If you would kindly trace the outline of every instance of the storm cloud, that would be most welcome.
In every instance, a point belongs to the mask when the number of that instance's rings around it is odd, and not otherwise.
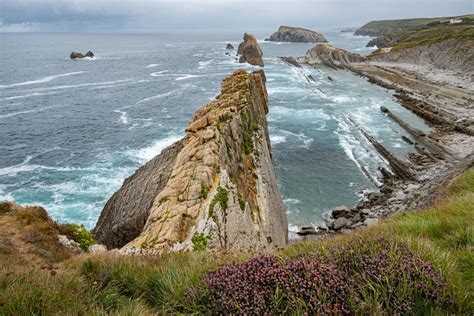
[[[219,0],[187,0],[16,0],[0,0],[0,31],[13,30],[44,31],[70,31],[79,29],[83,31],[128,31],[135,32],[144,31],[148,32],[182,30],[222,30],[240,28],[256,30],[269,30],[283,24],[315,28],[357,26],[372,20],[417,17],[447,16],[474,13],[474,0],[396,0],[292,0],[257,1],[243,0],[237,1]]]

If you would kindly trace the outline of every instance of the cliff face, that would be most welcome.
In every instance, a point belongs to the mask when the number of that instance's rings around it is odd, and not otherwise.
[[[277,32],[273,33],[267,41],[282,42],[296,42],[317,43],[319,42],[324,43],[328,43],[327,39],[321,34],[317,32],[301,28],[295,27],[284,26],[280,26]]]
[[[264,67],[264,63],[262,57],[263,53],[256,39],[253,35],[248,33],[244,33],[243,40],[240,44],[238,48],[237,55],[240,55],[239,62],[242,63],[246,62],[252,65],[261,66],[259,67]]]
[[[325,65],[335,69],[340,68],[344,68],[348,67],[352,63],[357,62],[361,62],[366,60],[366,58],[356,54],[351,53],[345,50],[339,49],[327,44],[317,44],[312,48],[308,50],[305,56],[303,61],[308,64],[312,65],[319,64]]]
[[[93,230],[94,237],[109,248],[119,248],[136,238],[142,231],[150,212],[150,209],[156,196],[161,192],[166,185],[178,154],[183,147],[183,141],[179,141],[167,148],[160,154],[141,167],[131,176],[125,180],[122,186],[109,200],[102,211],[96,226]]]
[[[144,224],[141,233],[124,247],[123,251],[136,251],[135,248],[146,248],[158,253],[203,248],[246,251],[251,250],[261,251],[285,245],[287,241],[287,221],[271,160],[271,150],[266,119],[268,103],[263,74],[259,73],[250,74],[241,69],[222,81],[221,94],[212,101],[197,110],[186,130],[186,135],[181,142],[168,149],[137,171],[111,199],[104,210],[98,225],[94,231],[97,236],[106,235],[110,240],[120,235],[119,230],[137,232],[140,224]],[[107,217],[116,222],[114,230],[114,224],[106,224]]]
[[[379,62],[389,62],[404,63],[418,65],[428,65],[447,70],[472,74],[474,71],[474,39],[464,38],[453,38],[441,42],[399,49],[393,49],[387,52],[370,55],[368,60]]]

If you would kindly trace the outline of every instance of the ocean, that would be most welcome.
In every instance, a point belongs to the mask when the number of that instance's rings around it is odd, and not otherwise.
[[[240,33],[223,36],[164,34],[109,34],[20,33],[0,35],[0,200],[11,200],[21,204],[38,204],[44,206],[56,221],[81,223],[92,229],[105,203],[121,185],[124,179],[170,144],[181,138],[194,111],[219,93],[221,80],[238,68],[254,70],[259,68],[235,62],[235,50],[227,57],[225,47],[230,41],[236,48],[241,38]],[[400,139],[406,133],[382,114],[379,109],[382,104],[423,131],[430,130],[421,120],[395,102],[391,92],[369,83],[364,79],[346,71],[335,71],[324,67],[316,69],[290,67],[279,60],[277,56],[302,56],[313,44],[281,43],[262,42],[270,106],[268,120],[275,169],[287,212],[291,232],[300,224],[323,224],[325,214],[337,205],[345,204],[349,206],[356,204],[364,190],[376,190],[378,166],[385,163],[350,122],[349,117],[402,158],[411,148]],[[364,47],[370,39],[333,30],[324,33],[333,46],[364,54],[372,50]],[[69,60],[70,51],[94,51],[94,59]],[[308,82],[304,76],[311,74],[316,82]]]

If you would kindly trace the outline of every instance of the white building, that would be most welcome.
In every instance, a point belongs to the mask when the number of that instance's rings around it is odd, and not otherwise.
[[[462,19],[458,18],[452,18],[454,19],[450,19],[450,24],[455,24],[462,23]]]

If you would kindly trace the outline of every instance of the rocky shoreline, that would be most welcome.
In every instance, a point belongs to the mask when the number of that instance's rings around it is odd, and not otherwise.
[[[397,63],[384,64],[383,67],[369,60],[359,61],[354,57],[352,63],[348,57],[352,57],[351,53],[342,51],[335,62],[324,58],[331,55],[323,52],[321,56],[315,56],[314,49],[312,54],[307,53],[305,57],[291,60],[281,59],[291,66],[300,67],[305,64],[314,67],[321,65],[338,65],[330,68],[345,69],[365,78],[370,82],[395,92],[394,97],[400,104],[425,120],[432,128],[432,133],[426,135],[398,117],[385,107],[380,109],[389,119],[397,123],[409,133],[410,137],[402,136],[403,140],[413,146],[413,150],[403,161],[397,158],[361,127],[352,122],[372,145],[382,158],[388,162],[391,170],[380,167],[383,179],[378,192],[365,192],[359,203],[353,207],[341,206],[334,208],[327,218],[325,226],[315,227],[308,225],[302,226],[297,234],[304,240],[324,238],[333,234],[347,234],[377,223],[380,219],[401,211],[421,209],[435,202],[438,192],[453,179],[474,164],[474,148],[473,125],[474,110],[470,104],[474,104],[472,90],[446,83],[433,82],[420,74],[398,67]]]

